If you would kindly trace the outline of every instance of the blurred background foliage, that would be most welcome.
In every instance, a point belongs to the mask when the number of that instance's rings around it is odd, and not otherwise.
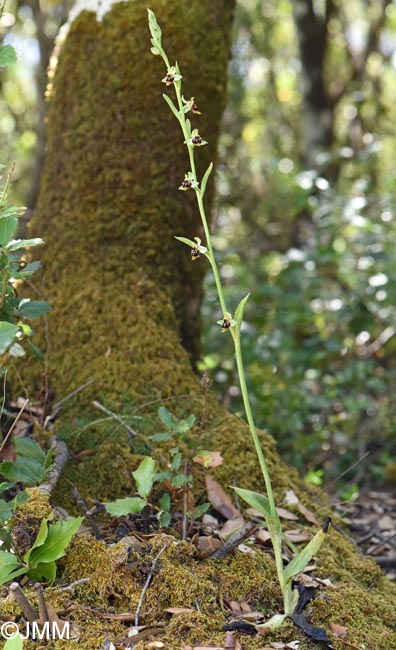
[[[224,118],[218,173],[218,199],[215,237],[229,304],[235,306],[247,291],[251,291],[244,327],[244,354],[257,424],[273,433],[283,457],[301,470],[308,480],[342,492],[345,497],[353,496],[360,485],[396,485],[396,339],[395,176],[396,70],[396,1],[386,0],[238,0],[237,5],[227,107]],[[47,71],[56,34],[71,8],[68,2],[8,0],[0,24],[4,42],[13,44],[19,55],[17,65],[1,74],[0,117],[0,160],[9,165],[16,160],[12,200],[28,206],[27,219],[34,208],[45,147],[45,128]],[[203,312],[203,358],[199,370],[208,369],[223,402],[234,411],[243,413],[229,342],[215,323],[220,317],[212,278],[208,274]]]

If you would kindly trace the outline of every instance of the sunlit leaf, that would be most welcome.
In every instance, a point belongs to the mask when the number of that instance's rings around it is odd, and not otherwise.
[[[132,474],[135,480],[138,493],[143,499],[147,498],[151,491],[155,480],[156,473],[157,473],[155,461],[148,455],[140,464],[138,468]]]

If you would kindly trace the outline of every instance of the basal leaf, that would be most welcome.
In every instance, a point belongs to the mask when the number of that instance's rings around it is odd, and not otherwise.
[[[296,574],[303,572],[305,568],[309,563],[314,555],[318,552],[327,534],[327,528],[319,530],[314,537],[305,547],[284,569],[284,578],[286,583],[290,581]]]
[[[262,513],[265,518],[271,518],[271,513],[268,498],[264,495],[250,490],[234,487],[234,489],[239,496],[249,505],[255,509]]]
[[[142,511],[147,504],[145,500],[138,497],[128,497],[123,499],[119,499],[113,502],[105,504],[106,511],[111,515],[118,517],[125,516],[129,514],[137,514]]]
[[[157,471],[155,461],[148,455],[140,464],[138,468],[132,474],[135,480],[139,496],[145,499],[151,492]]]

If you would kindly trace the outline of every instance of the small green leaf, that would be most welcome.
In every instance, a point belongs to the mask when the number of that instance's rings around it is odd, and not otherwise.
[[[125,516],[129,514],[136,514],[140,513],[147,504],[146,500],[136,497],[126,497],[128,498],[119,499],[113,502],[105,504],[106,511],[111,515],[117,517]]]
[[[240,302],[237,307],[234,314],[234,319],[237,323],[238,329],[240,329],[242,323],[244,311],[246,303],[250,296],[250,291]]]
[[[163,433],[154,434],[149,436],[149,438],[155,442],[164,442],[170,440],[172,436],[171,435],[169,432],[161,432]]]
[[[18,270],[19,265],[15,265],[16,269],[14,271],[14,266],[12,267],[11,274],[14,279],[22,279],[30,276],[34,274],[41,266],[41,261],[34,261],[21,268]]]
[[[272,518],[268,499],[265,495],[249,490],[234,487],[234,489],[238,495],[247,503],[252,507],[257,510],[263,514],[265,518]]]
[[[132,474],[135,480],[139,496],[146,500],[151,491],[155,480],[156,473],[157,473],[155,461],[148,455],[140,464],[138,468]]]
[[[207,182],[211,173],[213,169],[213,163],[211,162],[208,168],[205,173],[201,183],[201,194],[203,198],[206,188]]]
[[[303,572],[306,567],[309,563],[314,555],[318,552],[326,536],[327,532],[322,529],[317,532],[315,536],[285,568],[283,573],[285,582],[287,584],[296,574]]]
[[[204,503],[195,507],[193,510],[191,514],[193,519],[199,519],[209,508],[211,504],[209,503]]]
[[[20,304],[17,311],[19,316],[26,319],[30,320],[34,320],[46,314],[51,310],[51,306],[48,302],[44,301],[37,301],[23,300]]]
[[[179,122],[180,120],[180,115],[176,107],[173,102],[168,95],[164,94],[163,93],[163,97],[168,105],[172,112],[178,120]]]
[[[160,509],[165,512],[169,512],[171,505],[171,498],[169,493],[165,492],[161,497],[159,504]]]
[[[13,251],[18,250],[22,248],[31,247],[44,244],[43,240],[39,238],[35,238],[31,239],[26,239],[12,240],[6,245],[7,251]]]
[[[17,454],[27,458],[35,459],[38,462],[44,465],[46,456],[45,452],[43,450],[37,441],[30,438],[15,437],[13,440],[13,448],[16,453]]]
[[[154,55],[159,55],[161,54],[160,50],[156,47],[151,47],[153,48],[150,48],[151,53]]]
[[[37,568],[40,563],[47,563],[52,562],[64,556],[65,550],[84,519],[83,517],[79,517],[70,519],[66,521],[59,521],[49,527],[47,537],[45,541],[40,547],[33,549],[29,561],[31,568]]]
[[[172,478],[170,482],[172,486],[172,487],[177,488],[177,489],[182,487],[186,484],[191,482],[192,480],[192,475],[178,474]]]
[[[183,243],[191,247],[196,247],[197,244],[191,240],[187,238],[178,236],[175,236],[174,238]]]
[[[8,216],[0,219],[0,246],[6,246],[13,238],[17,228],[18,224],[18,218],[15,216]]]
[[[16,63],[17,59],[16,51],[13,46],[9,45],[5,45],[0,47],[0,66],[3,67]]]
[[[171,465],[174,470],[177,471],[180,467],[182,459],[182,455],[180,451],[177,451],[174,455],[171,461]]]
[[[169,512],[161,512],[159,516],[159,522],[161,527],[165,528],[169,527],[171,520],[171,516]]]
[[[13,344],[15,337],[19,330],[19,327],[10,323],[6,322],[0,322],[0,354],[4,354],[11,345]]]
[[[174,431],[176,424],[175,419],[174,417],[166,407],[163,406],[159,408],[158,413],[159,417],[161,421],[170,431]]]

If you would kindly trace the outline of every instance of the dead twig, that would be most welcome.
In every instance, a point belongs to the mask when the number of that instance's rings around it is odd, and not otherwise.
[[[77,486],[67,479],[64,479],[71,485],[74,498],[79,506],[91,528],[94,536],[97,540],[101,540],[102,536],[94,518],[87,504],[78,489]]]
[[[10,593],[21,609],[27,620],[32,623],[38,619],[38,615],[36,611],[32,606],[20,586],[18,582],[12,582],[9,588]]]
[[[98,409],[105,413],[111,417],[119,423],[125,428],[129,435],[129,439],[136,437],[137,435],[136,431],[125,422],[121,417],[110,410],[104,406],[96,400],[92,401],[93,406]]]
[[[40,583],[38,581],[34,586],[34,587],[38,596],[38,603],[39,613],[40,619],[42,623],[49,622],[49,616],[48,612],[47,605],[44,598],[43,589]]]
[[[139,623],[139,615],[143,602],[146,592],[150,584],[153,577],[156,565],[159,559],[162,554],[168,547],[170,542],[167,542],[160,550],[156,557],[154,559],[148,576],[144,586],[141,593],[135,615],[134,623],[137,627]]]
[[[57,402],[53,407],[53,414],[56,415],[60,409],[63,404],[70,399],[82,391],[93,383],[94,383],[94,379],[91,379],[84,384],[77,388]]]
[[[48,473],[46,482],[39,486],[40,491],[45,494],[50,495],[58,481],[68,458],[68,449],[66,443],[58,439],[54,436],[51,440],[50,448],[53,452],[55,457],[53,466]]]
[[[210,557],[216,559],[221,559],[224,557],[246,539],[257,529],[257,525],[251,522],[247,522],[246,524],[242,526],[239,530],[234,533],[225,541],[223,545],[216,550]]]
[[[29,399],[26,399],[20,410],[13,423],[2,442],[0,446],[0,453],[1,453],[12,434],[14,430],[16,425],[19,420],[29,401]]]
[[[78,580],[64,587],[58,588],[56,590],[57,593],[63,593],[61,592],[71,591],[77,586],[86,582],[92,581],[90,577],[86,577]]]

